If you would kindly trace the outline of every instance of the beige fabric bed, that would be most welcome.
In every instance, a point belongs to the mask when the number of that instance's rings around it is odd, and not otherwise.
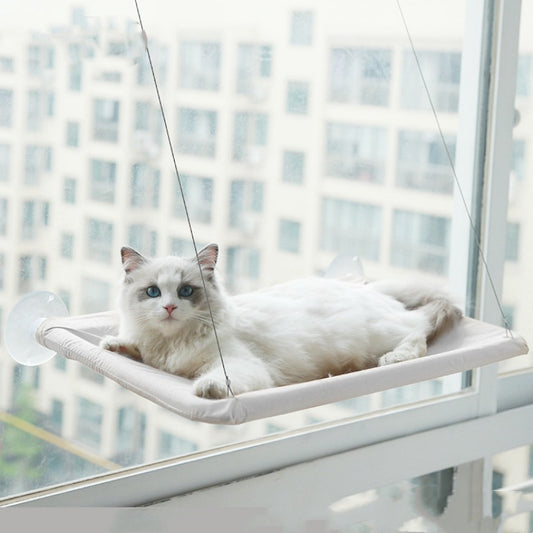
[[[220,424],[236,424],[343,400],[463,371],[527,353],[528,349],[525,340],[515,334],[511,337],[504,329],[471,319],[465,318],[454,328],[437,339],[429,348],[429,355],[423,358],[309,382],[257,391],[222,400],[209,400],[197,397],[193,394],[191,381],[153,368],[122,355],[103,350],[98,345],[101,338],[107,334],[116,334],[119,319],[114,311],[96,314],[45,320],[36,331],[37,340],[43,345],[70,359],[78,361],[140,395],[186,418]]]

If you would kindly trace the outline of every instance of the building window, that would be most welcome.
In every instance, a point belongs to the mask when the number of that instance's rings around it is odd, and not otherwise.
[[[327,124],[326,171],[328,175],[362,181],[377,183],[383,183],[385,178],[385,165],[387,153],[387,133],[385,128],[336,123]]]
[[[111,262],[113,251],[113,225],[110,223],[93,219],[89,219],[88,225],[87,254],[87,258],[91,260],[108,263]]]
[[[396,179],[399,186],[408,188],[424,190],[439,193],[451,194],[453,190],[453,177],[447,153],[438,134],[415,131],[399,131],[398,136],[398,153]],[[453,162],[455,154],[455,138],[446,135],[445,140]]]
[[[158,455],[159,459],[163,459],[187,454],[196,451],[198,447],[195,443],[186,439],[182,438],[160,429],[159,434]]]
[[[221,48],[219,43],[211,42],[182,42],[180,46],[180,57],[179,86],[188,89],[215,91],[219,91],[220,78]]]
[[[75,122],[68,121],[66,125],[66,145],[72,147],[79,147],[79,123]]]
[[[55,94],[51,92],[47,92],[49,93],[46,93],[46,115],[49,117],[53,117],[55,114]]]
[[[255,113],[239,112],[235,114],[233,149],[233,156],[235,160],[255,164],[259,163],[262,159],[263,150],[267,143],[268,133],[268,115],[261,113]]]
[[[523,181],[525,174],[525,164],[526,144],[525,140],[521,139],[513,139],[512,158],[512,174],[517,181]]]
[[[305,162],[305,155],[303,152],[289,151],[287,150],[283,152],[283,158],[282,179],[284,182],[301,184],[304,180]]]
[[[192,241],[190,237],[186,239],[179,237],[172,237],[170,240],[170,252],[172,255],[176,255],[180,257],[194,257],[194,247]],[[199,251],[203,248],[209,243],[205,242],[200,242],[196,241],[196,247]]]
[[[93,103],[93,138],[97,140],[108,142],[117,142],[119,133],[119,115],[120,105],[119,101],[107,99],[96,99]]]
[[[375,261],[379,260],[382,229],[382,212],[381,207],[333,198],[324,198],[322,202],[320,246],[322,250],[337,253],[345,253]]]
[[[10,73],[14,72],[14,61],[12,57],[4,56],[0,56],[0,71],[3,72]]]
[[[178,133],[178,140],[179,150],[181,153],[205,157],[214,158],[216,151],[217,119],[217,114],[215,111],[181,108],[179,110]]]
[[[313,12],[309,11],[295,11],[291,13],[290,36],[290,41],[291,45],[308,46],[312,44],[313,36]]]
[[[70,204],[76,204],[76,198],[77,182],[75,178],[64,178],[63,198],[64,202]]]
[[[37,258],[38,264],[38,276],[39,280],[44,281],[47,279],[47,270],[48,262],[46,257],[41,256]]]
[[[128,232],[128,245],[144,255],[152,256],[153,257],[157,255],[158,235],[156,231],[149,230],[142,224],[130,225]]]
[[[60,252],[61,257],[68,259],[73,259],[73,251],[74,235],[70,233],[64,233],[61,235]]]
[[[51,171],[52,161],[52,152],[50,147],[32,145],[28,145],[25,150],[24,169],[24,183],[27,185],[35,185],[39,183],[42,173]]]
[[[229,216],[229,225],[234,228],[238,228],[250,233],[254,233],[258,228],[259,220],[258,216],[263,210],[263,185],[261,182],[248,180],[232,180],[230,187]]]
[[[0,182],[5,182],[9,181],[10,175],[11,151],[10,145],[6,144],[0,144]]]
[[[144,454],[146,427],[146,415],[133,407],[129,406],[118,409],[116,439],[116,460],[120,461],[122,458],[126,458],[127,462],[131,464],[134,461],[138,463],[143,461]]]
[[[288,82],[287,91],[287,113],[296,114],[306,114],[308,110],[309,90],[309,84],[305,82],[292,81]]]
[[[140,207],[144,208],[148,207],[155,208],[159,208],[160,174],[159,170],[142,163],[132,165],[130,195],[130,205],[133,207]]]
[[[32,256],[24,255],[19,258],[19,292],[22,293],[27,292],[31,290],[31,284],[33,277],[33,269],[32,264],[33,260]]]
[[[67,363],[67,359],[65,357],[57,356],[55,357],[54,358],[54,368],[59,371],[62,372],[66,372]]]
[[[505,258],[507,261],[511,261],[515,262],[519,260],[520,229],[520,224],[508,222],[507,224],[506,231]]]
[[[0,88],[0,127],[11,127],[12,125],[13,96],[13,90],[4,89]]]
[[[427,84],[431,89],[432,100],[436,110],[442,112],[456,113],[458,109],[461,62],[461,54],[453,52],[425,51],[419,51],[417,55]],[[429,111],[430,107],[425,89],[420,77],[416,60],[411,51],[405,51],[403,55],[403,66],[401,88],[401,104],[403,108],[408,109]]]
[[[448,267],[450,221],[448,218],[400,210],[395,210],[393,214],[391,246],[391,265],[427,272],[440,275],[446,275]]]
[[[76,431],[76,437],[79,441],[96,449],[100,448],[103,420],[103,409],[102,405],[91,401],[85,398],[78,397],[77,405],[78,411]]]
[[[0,290],[4,289],[5,283],[5,263],[6,263],[5,259],[5,255],[4,253],[0,253]],[[2,311],[0,307],[0,320],[2,317]]]
[[[27,106],[27,118],[26,116],[27,129],[33,131],[40,129],[42,122],[43,114],[42,103],[42,95],[41,91],[35,90],[28,91]]]
[[[63,427],[63,416],[64,406],[62,401],[56,399],[52,399],[51,411],[49,417],[49,422],[52,430],[57,434],[61,434]],[[60,358],[64,360],[63,356]]]
[[[36,202],[31,200],[23,201],[22,208],[22,225],[21,223],[22,232],[21,239],[26,240],[33,239],[35,236],[35,232],[37,225],[37,215]]]
[[[149,102],[140,101],[135,103],[134,124],[134,149],[140,156],[152,158],[159,154],[160,148],[162,141],[163,126],[160,111]]]
[[[115,199],[116,173],[116,163],[113,162],[91,159],[91,166],[90,199],[96,201],[110,203],[114,203]]]
[[[240,283],[246,280],[258,280],[260,272],[260,250],[256,248],[242,247],[238,246],[236,247],[229,247],[227,251],[227,281],[230,288],[235,288]]]
[[[68,85],[70,90],[74,92],[80,92],[82,87],[82,82],[83,66],[81,61],[77,61],[70,64],[69,69],[69,74]]]
[[[268,94],[268,81],[271,76],[272,68],[272,47],[268,45],[239,44],[237,51],[237,74],[236,89],[237,93],[247,95],[258,101],[264,100]]]
[[[531,94],[531,75],[532,65],[533,59],[531,55],[520,55],[518,61],[517,71],[517,75],[516,96],[526,98]]]
[[[300,242],[301,224],[295,221],[282,219],[279,224],[278,246],[280,250],[298,254],[300,250]]]
[[[515,326],[514,322],[515,318],[515,310],[514,306],[508,305],[504,305],[502,306],[503,310],[503,314],[505,317],[505,321],[504,321],[502,316],[501,324],[499,324],[503,327],[507,327],[512,330]]]
[[[157,76],[159,86],[164,86],[166,83],[167,75],[168,53],[168,48],[162,45],[158,42],[152,39],[150,45],[152,63]],[[143,50],[137,59],[137,84],[141,86],[150,86],[153,82],[151,69],[146,55]]]
[[[6,236],[7,234],[8,212],[8,208],[9,204],[7,198],[0,198],[0,236]]]
[[[81,312],[85,314],[95,313],[105,311],[109,309],[110,293],[110,283],[94,279],[86,278],[82,280],[81,300]]]
[[[27,64],[28,68],[28,73],[31,75],[40,75],[45,67],[44,58],[44,48],[38,45],[29,45],[28,48]]]
[[[211,223],[212,215],[213,189],[213,180],[209,178],[187,175],[181,175],[181,181],[182,185],[188,212],[192,221],[208,224]],[[175,192],[171,200],[173,209],[174,216],[183,219],[185,218],[185,212],[182,199],[177,180],[175,180]]]
[[[334,102],[374,106],[387,106],[389,102],[392,54],[390,50],[361,48],[334,48],[331,52],[329,95],[330,100]]]

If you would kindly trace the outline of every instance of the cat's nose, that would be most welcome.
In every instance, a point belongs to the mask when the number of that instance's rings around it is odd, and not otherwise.
[[[166,309],[169,316],[170,317],[172,313],[176,308],[176,307],[177,306],[170,304],[163,307]]]

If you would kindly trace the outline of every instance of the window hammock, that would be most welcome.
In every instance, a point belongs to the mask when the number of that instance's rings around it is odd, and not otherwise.
[[[167,409],[189,419],[218,424],[236,424],[327,404],[461,372],[528,353],[528,347],[523,338],[509,332],[509,328],[499,327],[464,317],[450,330],[442,334],[429,345],[427,356],[394,364],[306,382],[245,393],[219,400],[200,398],[192,393],[193,381],[157,369],[123,355],[99,348],[100,340],[106,335],[116,335],[118,330],[118,314],[113,311],[89,315],[44,319],[38,326],[36,317],[33,325],[27,324],[19,325],[20,320],[13,318],[9,329],[21,329],[22,333],[16,342],[21,345],[31,336],[23,331],[31,330],[40,345],[65,357],[79,362],[130,390]],[[136,9],[159,103],[194,249],[198,254],[163,108],[138,5],[135,0]],[[432,106],[439,131],[454,176],[460,190],[452,159],[443,136],[437,116]],[[474,226],[470,220],[480,255],[495,295],[496,294]],[[398,6],[415,58],[416,53],[398,0]],[[432,104],[422,72],[418,65],[428,98]],[[223,368],[223,358],[220,353]]]
[[[36,337],[39,343],[63,356],[81,363],[143,397],[185,418],[217,424],[237,424],[339,401],[464,371],[527,353],[529,348],[523,339],[499,327],[464,317],[455,327],[439,336],[428,348],[428,355],[421,358],[302,383],[249,392],[219,400],[206,399],[195,396],[192,391],[192,381],[154,368],[123,355],[101,349],[98,344],[103,336],[118,333],[118,314],[113,311],[89,315],[47,319],[37,328]]]

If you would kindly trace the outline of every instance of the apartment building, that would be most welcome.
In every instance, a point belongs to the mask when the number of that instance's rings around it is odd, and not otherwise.
[[[386,29],[358,20],[355,32],[338,14],[319,5],[303,9],[281,1],[269,16],[284,23],[216,29],[215,23],[198,28],[149,33],[150,51],[190,218],[198,246],[214,241],[221,245],[220,270],[230,290],[240,292],[295,277],[323,273],[337,253],[358,256],[369,276],[417,276],[444,282],[448,277],[454,181],[447,154],[454,158],[457,134],[461,63],[461,33],[456,26],[444,24],[433,35],[420,25],[418,58],[442,126],[444,147],[413,56],[401,27]],[[120,247],[126,243],[148,255],[193,254],[192,242],[148,62],[137,23],[133,19],[93,20],[76,11],[71,26],[13,39],[0,53],[0,302],[3,319],[19,296],[31,290],[49,290],[60,295],[74,315],[113,308],[120,271]],[[22,383],[29,383],[47,423],[66,440],[118,464],[135,464],[372,409],[458,391],[464,384],[460,375],[230,429],[181,420],[76,364],[58,357],[43,367],[20,369],[3,352],[0,367],[0,410],[10,410]],[[529,193],[527,147],[533,130],[526,112],[516,130],[507,248],[509,275],[503,300],[512,323],[526,336],[528,301],[513,280],[513,271],[527,272],[531,258],[522,245],[532,231],[525,199]],[[517,102],[526,111],[531,100],[531,49],[520,59]]]

